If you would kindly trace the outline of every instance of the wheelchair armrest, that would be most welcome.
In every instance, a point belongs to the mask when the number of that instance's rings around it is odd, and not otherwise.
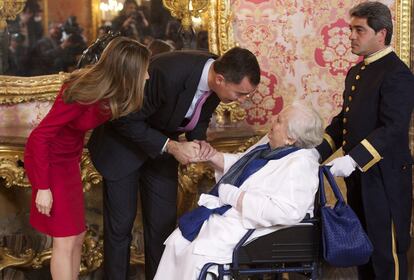
[[[240,240],[236,245],[233,251],[233,267],[238,268],[239,264],[238,257],[239,250],[250,236],[252,235],[255,230],[256,229],[249,229],[246,233]]]
[[[319,221],[319,218],[312,217],[314,218],[306,218],[304,219],[300,222],[301,224],[306,223],[310,223],[314,224],[319,223],[320,219]]]

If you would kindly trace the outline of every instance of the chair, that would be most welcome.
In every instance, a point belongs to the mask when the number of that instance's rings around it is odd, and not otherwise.
[[[214,263],[208,263],[203,266],[198,279],[205,280],[207,276],[209,267],[218,266],[218,271],[219,275],[213,278],[222,280],[225,275],[230,276],[236,280],[245,275],[261,275],[270,274],[280,278],[282,273],[295,272],[303,273],[313,280],[317,280],[320,262],[321,242],[321,232],[319,210],[319,199],[317,194],[315,201],[315,218],[306,217],[300,224],[282,229],[260,237],[247,244],[244,244],[253,233],[255,229],[250,229],[237,244],[233,251],[232,263],[226,265]]]

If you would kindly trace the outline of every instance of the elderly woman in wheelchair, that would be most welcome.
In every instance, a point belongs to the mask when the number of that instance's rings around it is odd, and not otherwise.
[[[294,225],[303,220],[307,213],[312,215],[315,195],[318,189],[318,172],[319,166],[318,157],[312,149],[322,142],[323,130],[322,120],[315,110],[303,104],[296,103],[283,109],[273,121],[269,132],[260,141],[242,154],[230,154],[218,152],[208,145],[198,160],[209,162],[215,169],[217,183],[209,194],[202,194],[198,202],[199,207],[180,218],[178,227],[165,242],[166,247],[160,262],[155,279],[180,279],[191,280],[197,278],[203,265],[210,262],[221,264],[232,263],[232,250],[249,229],[256,229],[250,239],[258,237],[288,226]]]

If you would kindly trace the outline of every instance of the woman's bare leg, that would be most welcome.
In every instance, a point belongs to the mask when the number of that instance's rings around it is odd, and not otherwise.
[[[73,280],[77,280],[80,269],[81,256],[82,252],[82,247],[84,239],[85,233],[86,232],[84,232],[80,234],[76,236],[75,235],[75,239],[72,257],[72,278]]]
[[[75,239],[73,235],[68,237],[53,237],[53,242],[51,264],[51,272],[53,280],[73,280],[72,273],[73,262],[72,257],[73,253],[74,241]]]
[[[51,264],[51,272],[53,280],[76,280],[78,276],[80,268],[81,253],[82,249],[82,245],[85,233],[85,232],[78,235],[65,237],[53,237],[53,242]]]

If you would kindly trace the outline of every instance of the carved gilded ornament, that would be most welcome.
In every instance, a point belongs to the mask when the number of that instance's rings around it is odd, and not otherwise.
[[[401,59],[409,66],[410,64],[410,55],[411,33],[411,12],[412,8],[410,0],[397,0],[396,3],[396,10],[395,8],[396,13],[395,18],[396,18],[395,31],[395,40],[396,52]]]
[[[5,182],[5,186],[9,188],[13,186],[24,187],[30,187],[30,183],[29,183],[24,170],[21,164],[23,159],[23,148],[16,149],[16,147],[0,147],[0,178],[3,178]]]
[[[200,17],[208,8],[208,0],[163,0],[163,5],[170,11],[172,16],[180,20],[184,30],[191,31],[192,23],[192,17]]]
[[[35,101],[53,101],[63,82],[68,76],[70,74],[62,72],[58,74],[33,77],[0,76],[0,105],[11,105]]]
[[[23,10],[26,0],[0,0],[0,31],[4,30],[4,29],[7,25],[6,19],[7,20],[14,20],[19,13]]]

